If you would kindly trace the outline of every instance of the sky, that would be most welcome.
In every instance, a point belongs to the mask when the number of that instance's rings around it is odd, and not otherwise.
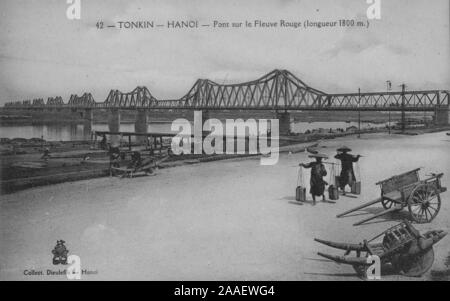
[[[81,0],[81,20],[69,20],[65,15],[69,5],[66,0],[0,0],[0,105],[10,101],[61,96],[66,103],[70,95],[91,92],[97,102],[104,101],[111,88],[126,92],[138,86],[146,86],[157,99],[176,99],[182,97],[198,78],[208,78],[220,83],[235,83],[255,79],[275,69],[287,69],[310,86],[328,93],[354,93],[360,88],[364,91],[385,91],[387,79],[392,82],[394,90],[400,89],[399,84],[406,83],[408,90],[450,89],[450,39],[449,20],[450,12],[448,0],[381,0],[381,20],[370,20],[369,28],[274,29],[248,28],[215,29],[211,27],[171,30],[166,28],[129,30],[110,28],[98,30],[95,25],[102,20],[105,25],[123,21],[151,20],[164,24],[169,20],[197,20],[202,24],[211,24],[214,20],[233,22],[260,20],[273,22],[283,19],[289,21],[333,21],[341,19],[367,20],[366,11],[369,6],[365,0],[149,0]]]

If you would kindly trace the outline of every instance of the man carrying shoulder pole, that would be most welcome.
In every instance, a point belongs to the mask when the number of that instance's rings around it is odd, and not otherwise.
[[[337,149],[338,154],[334,157],[341,161],[341,166],[342,166],[340,175],[339,180],[339,184],[344,196],[345,194],[345,189],[346,185],[352,186],[356,179],[353,168],[353,163],[358,161],[361,156],[359,155],[355,156],[348,153],[352,150],[345,146],[344,146]]]

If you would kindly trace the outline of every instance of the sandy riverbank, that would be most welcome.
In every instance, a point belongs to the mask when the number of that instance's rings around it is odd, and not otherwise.
[[[95,148],[90,141],[78,141],[54,142],[38,141],[22,139],[17,141],[9,141],[0,143],[0,193],[8,193],[33,187],[93,178],[110,175],[108,153]],[[282,136],[280,140],[280,151],[296,150],[297,148],[304,149],[306,145],[322,140],[332,139],[355,135],[355,131],[341,132],[329,132],[325,131],[299,135]],[[203,156],[199,155],[184,155],[182,156],[172,156],[159,167],[163,168],[231,158],[236,157],[232,155]],[[405,134],[412,135],[449,130],[448,126],[444,127],[418,128],[410,129]],[[362,131],[362,134],[377,133],[385,131],[385,129],[367,129]],[[45,148],[50,149],[50,159],[47,161],[41,158]],[[170,141],[166,141],[161,155],[166,154]],[[126,166],[130,160],[129,155],[121,165]],[[130,153],[125,144],[121,151]],[[148,157],[149,153],[144,151],[143,155]]]
[[[57,239],[64,239],[70,253],[81,256],[83,269],[97,270],[98,274],[83,277],[88,280],[108,279],[163,280],[359,280],[351,267],[318,260],[317,251],[335,252],[312,241],[314,237],[341,241],[358,242],[379,233],[395,223],[405,215],[398,214],[358,228],[351,225],[362,216],[337,219],[336,214],[378,196],[377,181],[417,167],[424,167],[422,175],[431,172],[445,172],[442,185],[450,188],[450,138],[442,132],[413,136],[377,134],[363,135],[362,139],[347,137],[324,141],[322,151],[331,155],[338,145],[346,144],[365,156],[360,163],[364,194],[356,198],[341,197],[336,204],[320,203],[316,206],[298,205],[294,199],[298,162],[309,160],[305,153],[281,154],[279,164],[272,166],[260,166],[258,158],[227,160],[160,170],[156,176],[131,179],[102,178],[30,189],[0,197],[0,279],[48,280],[65,278],[65,276],[24,276],[24,270],[44,270],[61,268],[51,264],[52,251]],[[416,225],[422,232],[431,229],[450,230],[449,192],[442,194],[442,209],[432,224]],[[444,263],[450,251],[450,238],[446,237],[435,246],[435,259],[433,270],[446,269]],[[431,279],[430,271],[419,280]],[[400,276],[390,276],[386,279],[406,279]],[[369,212],[378,212],[375,205]]]

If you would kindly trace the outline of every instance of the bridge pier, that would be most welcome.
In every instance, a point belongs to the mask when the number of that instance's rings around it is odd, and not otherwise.
[[[203,136],[209,135],[210,131],[207,131],[203,130],[203,127],[206,121],[210,118],[210,114],[208,110],[195,110],[194,113],[194,125],[193,132],[198,134],[201,132]]]
[[[119,109],[117,109],[113,108],[115,109],[110,109],[108,112],[108,127],[110,132],[119,132],[120,130],[120,113]]]
[[[208,131],[204,131],[203,129],[203,126],[208,119],[210,118],[210,114],[208,110],[202,110],[202,135],[205,136],[210,134],[212,132]]]
[[[291,132],[291,122],[290,113],[288,112],[276,112],[276,116],[275,118],[279,120],[279,134],[282,135],[289,135]]]
[[[449,125],[449,108],[447,107],[444,107],[440,108],[436,108],[434,118],[434,124],[437,125]]]
[[[93,122],[93,110],[91,109],[85,109],[84,113],[83,114],[83,133],[84,137],[87,137],[91,135]]]
[[[137,112],[135,123],[135,132],[137,133],[141,133],[146,134],[148,131],[148,120],[147,111],[144,109],[138,109]],[[136,136],[136,141],[140,144],[146,143],[147,141],[147,137],[145,136]]]
[[[205,123],[209,118],[209,111],[205,110],[195,110],[193,116],[194,123],[192,128],[193,132],[192,133],[194,136],[192,147],[193,147],[191,151],[194,153],[199,154],[203,152],[203,138],[211,133],[210,131],[205,131],[203,128]]]

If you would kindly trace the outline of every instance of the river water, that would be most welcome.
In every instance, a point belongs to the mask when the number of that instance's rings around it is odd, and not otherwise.
[[[24,138],[28,139],[33,138],[42,138],[48,141],[65,141],[90,140],[90,132],[84,130],[83,124],[51,124],[47,125],[26,125],[0,126],[0,138]],[[340,128],[345,129],[353,126],[358,128],[358,122],[296,122],[291,125],[293,133],[303,133],[308,130],[330,129],[336,129]],[[171,133],[171,122],[165,123],[148,123],[148,132]],[[386,127],[387,123],[375,123],[361,122],[361,129],[370,128]],[[121,123],[120,127],[120,131],[127,132],[134,132],[134,123]],[[99,131],[108,131],[108,124],[94,124],[92,129]]]

